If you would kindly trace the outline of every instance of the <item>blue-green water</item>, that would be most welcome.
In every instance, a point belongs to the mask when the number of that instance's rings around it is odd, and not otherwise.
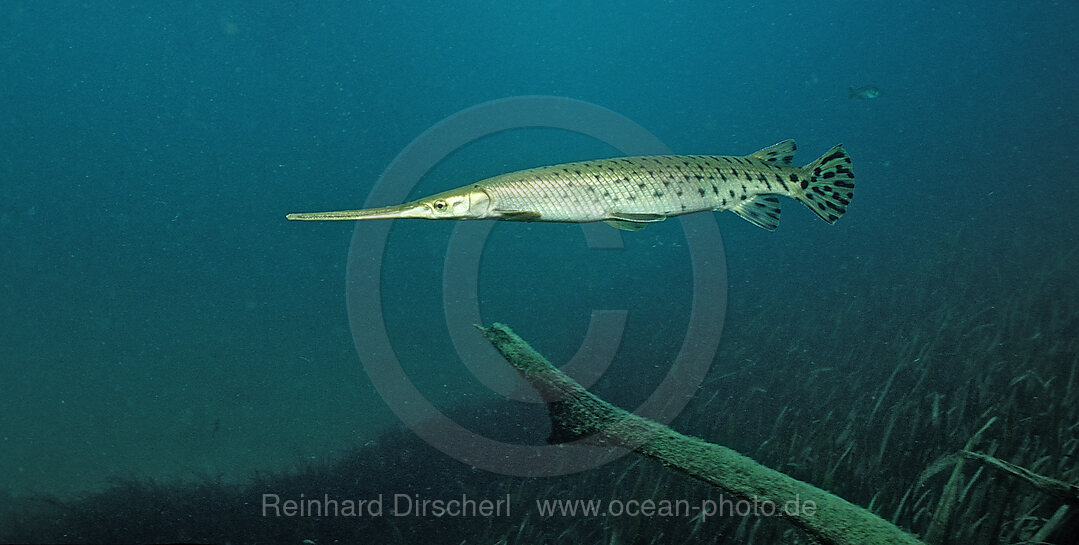
[[[243,481],[257,470],[281,470],[304,460],[326,460],[400,425],[370,382],[352,343],[345,298],[345,268],[352,223],[286,223],[285,213],[360,207],[381,172],[412,139],[448,115],[486,101],[522,94],[575,98],[614,110],[648,129],[676,153],[747,154],[785,138],[797,138],[801,165],[842,141],[853,157],[858,189],[848,213],[833,227],[788,200],[780,230],[769,234],[728,213],[717,217],[726,248],[731,313],[749,317],[760,303],[793,317],[877,295],[884,285],[911,291],[909,270],[939,269],[942,282],[969,290],[1029,287],[1053,251],[1075,246],[1077,192],[1073,172],[1079,128],[1076,5],[1070,2],[740,3],[616,4],[269,2],[100,3],[0,1],[0,234],[0,494],[70,494],[100,489],[109,476]],[[625,308],[630,316],[620,362],[597,388],[630,407],[663,375],[650,364],[677,350],[689,318],[688,263],[676,221],[625,234],[624,250],[589,250],[577,225],[505,224],[495,228],[480,273],[483,320],[508,322],[556,362],[573,356],[593,308]],[[443,256],[453,222],[395,223],[385,254],[383,301],[390,337],[409,375],[436,406],[457,409],[496,399],[458,361],[445,326],[442,289]],[[618,154],[606,144],[564,131],[522,128],[465,146],[425,176],[414,197],[521,168]],[[847,88],[873,84],[883,92],[874,100],[849,99]],[[815,331],[790,331],[790,336],[837,336],[830,321]],[[755,345],[728,327],[723,338]],[[929,320],[915,311],[904,323]]]

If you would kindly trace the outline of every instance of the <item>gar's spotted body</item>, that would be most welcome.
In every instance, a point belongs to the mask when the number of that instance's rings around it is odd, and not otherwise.
[[[578,162],[523,170],[500,175],[460,188],[396,206],[348,211],[288,215],[293,220],[348,220],[390,218],[457,219],[492,219],[522,221],[582,222],[605,221],[620,229],[637,230],[649,223],[686,213],[731,210],[754,224],[770,230],[778,227],[780,212],[779,195],[799,200],[830,224],[835,222],[845,211],[853,195],[854,184],[850,158],[840,145],[805,167],[792,167],[795,143],[788,140],[746,156],[682,155],[628,157]]]

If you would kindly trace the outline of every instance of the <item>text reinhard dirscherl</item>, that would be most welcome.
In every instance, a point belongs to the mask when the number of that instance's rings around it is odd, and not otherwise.
[[[327,494],[320,498],[307,498],[302,493],[298,499],[282,499],[278,494],[262,494],[262,515],[278,517],[380,517],[388,515],[398,517],[489,517],[510,516],[510,495],[496,500],[471,498],[463,493],[459,498],[445,499],[423,498],[417,495],[398,493],[389,498],[381,494],[376,497],[367,499],[334,499]]]

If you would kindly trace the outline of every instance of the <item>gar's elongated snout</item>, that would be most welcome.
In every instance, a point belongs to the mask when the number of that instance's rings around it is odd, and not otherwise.
[[[488,217],[490,205],[490,196],[476,185],[448,191],[399,205],[355,210],[288,214],[286,219],[304,221],[349,220],[416,218],[421,219],[480,219]]]

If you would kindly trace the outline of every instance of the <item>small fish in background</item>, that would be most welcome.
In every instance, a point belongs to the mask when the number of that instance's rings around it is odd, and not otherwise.
[[[878,87],[873,85],[868,85],[856,89],[852,87],[848,87],[849,94],[849,98],[853,99],[855,98],[863,100],[872,100],[880,97],[882,93]]]

